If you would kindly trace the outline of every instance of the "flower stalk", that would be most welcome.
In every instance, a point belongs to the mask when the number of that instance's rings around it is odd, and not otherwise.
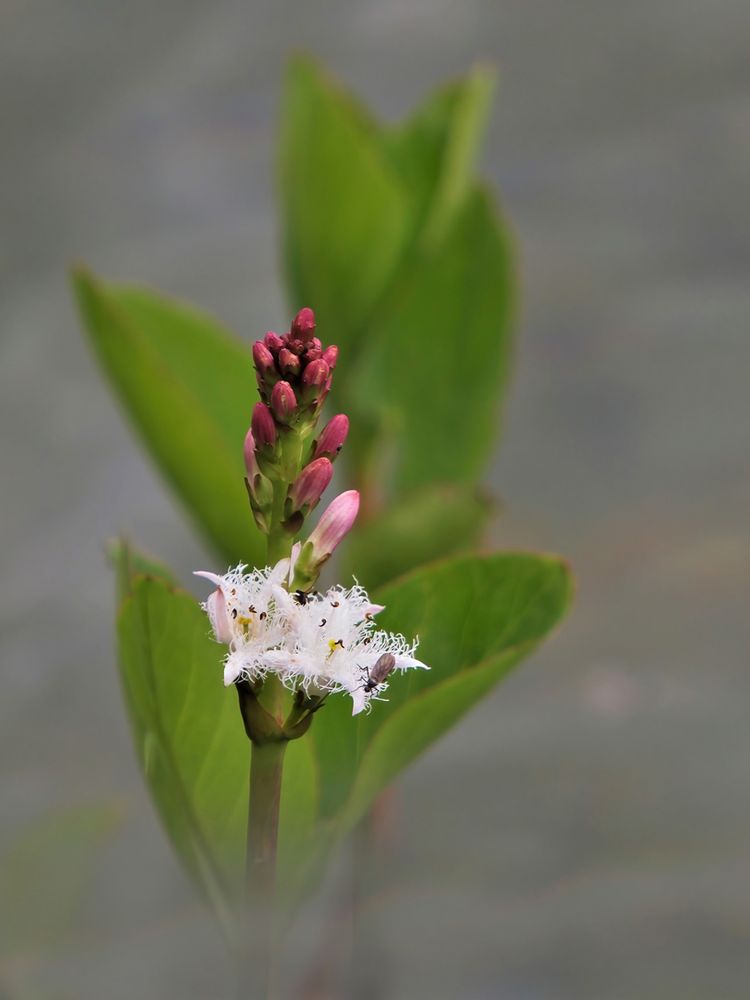
[[[315,317],[311,309],[302,309],[293,320],[289,333],[281,337],[271,331],[252,348],[260,399],[254,406],[243,446],[245,480],[252,516],[267,540],[267,567],[246,572],[242,564],[222,575],[199,572],[217,587],[203,604],[217,641],[226,645],[224,684],[236,686],[243,724],[251,745],[245,891],[248,951],[242,964],[248,995],[270,997],[277,940],[277,848],[284,759],[288,743],[305,735],[316,713],[330,695],[343,691],[351,696],[353,714],[368,710],[387,688],[392,673],[426,666],[414,657],[417,642],[377,629],[373,619],[384,607],[372,603],[362,586],[332,587],[322,594],[314,590],[322,569],[355,523],[361,501],[357,490],[344,491],[331,502],[306,540],[297,540],[308,518],[332,480],[333,465],[350,431],[346,414],[336,414],[318,434],[315,429],[331,385],[338,355],[335,345],[324,346],[315,334]]]

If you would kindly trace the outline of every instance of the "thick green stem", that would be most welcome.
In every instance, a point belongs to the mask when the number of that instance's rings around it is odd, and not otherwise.
[[[287,492],[287,483],[279,478],[273,485],[273,502],[270,521],[270,530],[267,540],[267,565],[274,565],[281,559],[287,557],[290,553],[293,540],[291,535],[282,525],[285,500]]]
[[[286,739],[281,741],[253,745],[251,756],[246,866],[246,889],[248,902],[254,907],[260,905],[264,908],[268,905],[272,908],[274,894],[279,814],[284,756],[287,744]]]
[[[268,565],[273,566],[280,560],[288,556],[290,551],[292,540],[288,532],[282,528],[275,527],[268,536],[267,557]]]
[[[273,992],[273,976],[276,950],[275,929],[276,922],[275,899],[278,829],[284,758],[287,740],[253,744],[251,753],[245,887],[248,937],[244,965],[242,996],[246,1000],[270,1000]]]

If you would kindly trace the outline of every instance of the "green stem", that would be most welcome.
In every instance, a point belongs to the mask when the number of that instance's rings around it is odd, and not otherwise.
[[[246,889],[248,902],[252,905],[273,903],[275,879],[279,812],[284,756],[287,744],[286,740],[261,744],[253,744],[251,757],[246,865]]]
[[[253,743],[250,768],[245,887],[247,914],[248,936],[244,967],[244,997],[271,999],[273,988],[273,974],[276,949],[275,930],[276,921],[275,898],[278,831],[284,757],[287,744],[286,739],[264,743]]]
[[[270,522],[270,530],[267,540],[267,565],[274,565],[281,559],[287,557],[290,553],[293,540],[290,534],[282,525],[286,495],[288,486],[284,480],[278,478],[273,485],[273,498]]]
[[[268,536],[267,555],[267,563],[272,566],[282,559],[288,556],[291,548],[292,540],[288,532],[281,528],[274,528]]]

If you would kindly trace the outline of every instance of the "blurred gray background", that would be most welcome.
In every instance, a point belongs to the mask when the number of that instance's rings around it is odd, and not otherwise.
[[[388,119],[403,115],[435,85],[481,58],[498,64],[502,78],[481,170],[501,191],[521,247],[525,303],[516,373],[502,446],[489,478],[507,505],[495,532],[498,544],[562,551],[575,565],[579,591],[574,613],[552,642],[408,774],[399,787],[401,821],[368,916],[382,997],[544,1000],[745,1000],[750,989],[749,623],[750,573],[748,429],[750,206],[750,79],[748,6],[743,0],[579,0],[335,0],[302,2],[6,0],[0,6],[0,291],[2,648],[0,848],[29,821],[55,806],[112,796],[124,805],[124,825],[100,860],[73,943],[30,967],[31,981],[54,997],[228,998],[232,992],[220,939],[170,855],[134,763],[112,659],[112,582],[103,558],[103,539],[124,529],[187,574],[206,559],[124,425],[81,340],[65,273],[78,258],[109,277],[142,281],[198,302],[249,338],[286,320],[279,275],[273,173],[276,115],[284,59],[296,47],[316,53]]]

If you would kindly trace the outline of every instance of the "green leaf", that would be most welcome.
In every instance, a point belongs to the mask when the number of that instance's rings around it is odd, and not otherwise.
[[[472,548],[481,540],[491,509],[491,504],[472,489],[445,485],[439,485],[421,490],[390,506],[380,514],[353,533],[347,548],[346,577],[353,573],[369,589],[380,586],[422,564]]]
[[[347,718],[352,708],[332,699],[329,713],[312,727],[320,765],[323,814],[331,816],[345,804],[342,825],[350,827],[385,786],[420,753],[436,740],[485,694],[522,658],[530,653],[561,618],[569,602],[571,586],[569,571],[558,558],[519,554],[501,554],[484,557],[464,556],[418,571],[378,592],[377,600],[387,606],[378,619],[379,626],[421,639],[418,656],[432,668],[428,671],[412,670],[392,678],[385,701],[375,704],[370,715]]]
[[[119,577],[129,583],[118,621],[122,681],[138,758],[158,812],[180,859],[214,907],[229,933],[233,925],[231,912],[244,884],[244,860],[250,751],[237,705],[236,691],[223,688],[221,662],[225,650],[210,637],[207,618],[194,598],[156,577],[132,574],[123,566]],[[303,844],[307,846],[317,814],[317,781],[311,741],[298,740],[288,750],[282,787],[279,880],[284,891],[300,877],[295,861]],[[121,548],[121,561],[128,549]]]
[[[377,318],[378,338],[373,338],[361,359],[357,378],[358,398],[379,413],[390,439],[397,443],[396,483],[399,493],[432,482],[472,483],[482,472],[494,444],[498,423],[498,408],[510,363],[514,289],[512,254],[489,197],[477,189],[466,202],[436,250],[422,254]]]
[[[242,447],[256,393],[250,353],[210,317],[148,291],[105,284],[83,270],[73,276],[80,309],[94,349],[104,370],[148,450],[207,538],[228,560],[262,564],[264,547],[250,513],[243,481]]]
[[[131,594],[136,580],[141,576],[155,577],[174,588],[178,586],[177,580],[169,569],[157,559],[140,551],[129,544],[127,540],[120,538],[114,538],[107,543],[107,557],[116,573],[116,596],[117,608]]]
[[[401,125],[383,131],[382,143],[409,192],[410,206],[420,241],[426,245],[438,242],[471,188],[473,171],[494,87],[495,73],[487,67],[477,66],[464,78],[440,88]]]
[[[292,305],[313,304],[322,329],[334,330],[346,366],[362,341],[377,333],[370,328],[373,308],[383,297],[418,240],[428,245],[438,241],[470,189],[472,172],[494,84],[494,75],[487,67],[476,67],[467,77],[438,89],[407,121],[394,127],[379,123],[357,99],[310,57],[292,59],[287,72],[279,145],[280,194],[287,279]]]
[[[367,113],[312,60],[298,57],[290,63],[284,92],[279,157],[284,255],[293,307],[314,306],[320,328],[344,349],[344,362],[355,330],[360,329],[369,311],[390,278],[408,235],[408,204],[405,190],[381,146],[377,126]]]
[[[122,681],[138,758],[162,820],[181,860],[218,909],[226,911],[232,883],[240,879],[242,862],[241,846],[246,818],[248,747],[238,716],[235,692],[222,688],[221,649],[209,636],[206,617],[195,600],[187,594],[172,590],[158,578],[135,578],[131,593],[122,606],[118,623]]]
[[[20,831],[0,861],[0,948],[5,956],[19,951],[30,952],[59,944],[69,935],[103,847],[107,844],[121,817],[121,810],[116,803],[103,802],[71,807],[44,816]]]

